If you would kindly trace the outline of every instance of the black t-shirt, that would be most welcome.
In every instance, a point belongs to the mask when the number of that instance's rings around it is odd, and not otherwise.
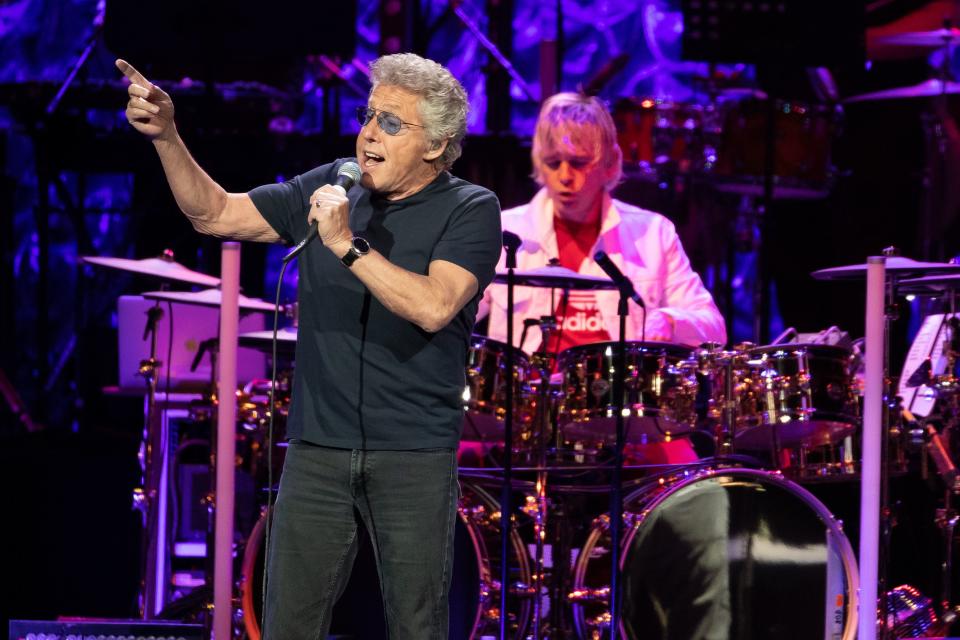
[[[287,427],[288,437],[330,447],[399,450],[457,446],[462,425],[466,351],[482,293],[492,279],[501,249],[500,208],[494,193],[442,172],[433,182],[414,195],[398,201],[388,201],[357,184],[348,191],[351,230],[397,266],[424,276],[432,260],[446,260],[471,272],[478,279],[479,291],[443,330],[431,334],[386,309],[346,267],[317,239],[299,257],[299,320],[293,395]],[[333,183],[342,160],[313,169],[284,183],[261,186],[248,193],[258,210],[286,243],[298,242],[308,231],[309,196],[320,186]]]

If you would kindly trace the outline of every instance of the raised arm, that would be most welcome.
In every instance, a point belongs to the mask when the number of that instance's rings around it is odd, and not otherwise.
[[[126,61],[119,59],[114,63],[129,82],[126,117],[131,126],[151,140],[159,156],[168,182],[178,205],[197,231],[219,237],[268,242],[277,242],[280,238],[259,212],[247,194],[228,193],[199,166],[189,152],[177,131],[174,119],[174,105],[169,95],[151,82]]]

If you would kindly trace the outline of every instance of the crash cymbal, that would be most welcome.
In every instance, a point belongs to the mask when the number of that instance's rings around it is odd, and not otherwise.
[[[937,79],[932,79],[915,85],[900,87],[858,95],[843,100],[844,103],[849,103],[917,98],[927,98],[942,95],[951,95],[960,94],[960,83],[950,81],[944,82]]]
[[[940,274],[916,278],[902,280],[899,284],[899,289],[902,293],[937,294],[947,291],[955,291],[960,290],[960,273],[956,274]]]
[[[903,277],[919,277],[925,275],[960,273],[960,265],[945,263],[922,262],[899,256],[893,256],[886,259],[885,268],[887,272],[891,272]],[[811,273],[812,277],[821,280],[856,280],[865,278],[867,271],[867,263],[863,263],[817,270]]]
[[[273,330],[265,330],[240,334],[238,337],[239,346],[256,349],[265,352],[271,352],[273,344]],[[277,335],[278,348],[286,353],[292,351],[295,346],[297,339],[297,327],[286,327],[278,330]]]
[[[929,31],[907,32],[890,35],[877,38],[877,42],[881,44],[921,47],[935,47],[944,46],[960,42],[960,29],[953,28],[941,29]]]
[[[85,263],[158,278],[164,280],[207,286],[217,286],[221,283],[219,279],[199,272],[193,271],[174,261],[172,257],[149,258],[138,260],[114,257],[84,256],[80,258]]]
[[[515,284],[521,286],[555,288],[577,290],[612,290],[618,288],[609,278],[581,274],[561,266],[546,266],[532,269],[514,271]],[[501,283],[507,283],[507,271],[498,271],[493,281]]]
[[[220,289],[207,289],[202,291],[196,292],[156,291],[142,294],[144,298],[155,300],[167,301],[204,306],[220,307],[222,298]],[[272,312],[276,309],[275,305],[262,300],[247,297],[239,294],[239,309],[247,311],[255,311]]]

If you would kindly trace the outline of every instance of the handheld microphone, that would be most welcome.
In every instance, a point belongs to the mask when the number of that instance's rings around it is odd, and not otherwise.
[[[362,176],[360,168],[356,162],[348,161],[341,165],[338,171],[334,185],[342,188],[346,192],[357,182],[359,182]],[[301,253],[311,241],[317,237],[318,222],[315,219],[311,224],[306,236],[283,257],[283,262],[287,263]]]
[[[643,300],[635,290],[632,283],[610,259],[608,255],[602,251],[597,251],[594,256],[594,260],[618,287],[618,288],[638,305],[645,310],[645,305]]]

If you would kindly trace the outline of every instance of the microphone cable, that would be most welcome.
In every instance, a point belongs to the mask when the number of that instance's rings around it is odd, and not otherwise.
[[[273,443],[276,408],[276,400],[275,395],[277,384],[278,329],[280,306],[280,299],[284,277],[289,261],[283,261],[276,288],[273,324],[272,349],[272,368],[269,401],[269,417],[266,441],[267,457],[267,502],[265,516],[264,553],[261,589],[261,618],[260,622],[261,638],[263,637],[267,606],[267,590],[269,557],[273,512],[273,498],[274,492],[273,483]]]

